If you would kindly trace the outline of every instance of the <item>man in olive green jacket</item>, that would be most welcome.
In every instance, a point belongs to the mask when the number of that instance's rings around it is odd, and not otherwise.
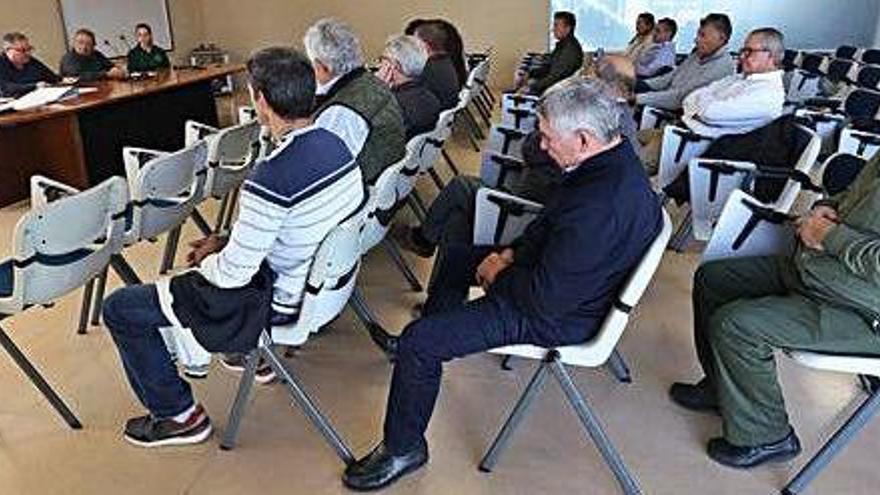
[[[693,296],[696,351],[706,377],[696,384],[675,383],[670,390],[672,400],[688,409],[720,413],[723,419],[723,437],[709,441],[708,454],[719,463],[741,468],[792,458],[800,452],[799,441],[790,425],[777,379],[774,349],[805,350],[838,354],[880,355],[880,185],[880,160],[880,155],[867,163],[856,181],[843,193],[818,203],[798,224],[798,248],[793,256],[740,258],[706,263],[695,274]]]
[[[318,83],[316,109],[314,113],[316,124],[337,134],[346,142],[354,155],[366,184],[373,184],[384,170],[404,157],[406,142],[402,112],[393,94],[385,84],[364,68],[363,56],[358,38],[349,26],[335,19],[328,18],[317,21],[306,33],[304,40],[306,52],[313,65]]]

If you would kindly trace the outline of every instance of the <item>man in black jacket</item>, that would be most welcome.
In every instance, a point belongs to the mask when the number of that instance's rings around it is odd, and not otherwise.
[[[391,38],[386,44],[377,77],[386,83],[393,93],[402,111],[407,140],[416,135],[432,131],[436,126],[441,109],[441,102],[426,86],[420,78],[428,57],[425,47],[417,37],[402,35]]]
[[[527,75],[528,79],[526,86],[522,87],[521,91],[537,95],[541,94],[554,84],[577,73],[583,67],[583,48],[575,36],[576,16],[570,12],[561,11],[554,14],[553,34],[557,42],[546,63],[529,71]]]
[[[543,147],[563,170],[564,178],[543,212],[512,246],[492,248],[452,245],[439,258],[422,317],[411,323],[389,348],[397,350],[384,427],[384,440],[366,457],[348,466],[343,477],[344,484],[356,490],[380,489],[428,462],[427,444],[424,435],[439,391],[443,362],[504,345],[527,344],[550,347],[582,343],[595,335],[622,285],[661,228],[661,209],[642,167],[630,145],[620,137],[619,108],[605,84],[580,78],[560,84],[547,92],[538,108]],[[465,303],[469,287],[476,281],[487,291],[484,297]]]
[[[54,84],[60,82],[60,77],[41,62],[32,56],[33,48],[24,34],[17,32],[4,34],[2,41],[3,45],[3,54],[0,58],[0,96],[7,97],[17,97],[29,92],[42,85]]]

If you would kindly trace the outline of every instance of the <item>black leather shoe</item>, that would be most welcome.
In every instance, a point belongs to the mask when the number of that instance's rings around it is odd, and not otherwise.
[[[801,446],[798,438],[792,429],[788,436],[775,443],[751,447],[744,447],[736,446],[728,442],[723,438],[716,438],[709,441],[707,450],[710,458],[723,465],[735,468],[744,469],[754,467],[769,462],[784,462],[792,459],[801,453]]]
[[[389,360],[395,362],[398,354],[398,346],[399,338],[389,333],[379,325],[374,323],[368,323],[367,326],[370,336],[373,341],[387,356]]]
[[[672,385],[669,390],[669,395],[672,401],[680,406],[692,411],[712,413],[719,414],[719,408],[715,393],[708,384],[707,380],[704,379],[696,384],[689,384],[677,382]]]
[[[345,486],[356,491],[367,491],[378,490],[390,485],[403,476],[416,470],[428,462],[427,444],[424,442],[409,452],[401,455],[393,455],[386,450],[384,441],[374,448],[370,454],[348,466],[343,475],[342,480]]]

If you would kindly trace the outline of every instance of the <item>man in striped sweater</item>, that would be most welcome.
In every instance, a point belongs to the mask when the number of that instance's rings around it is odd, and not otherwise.
[[[256,53],[248,62],[249,83],[257,114],[278,144],[274,152],[254,167],[241,188],[240,213],[228,239],[214,236],[196,242],[188,260],[198,268],[152,285],[131,286],[115,291],[104,304],[104,320],[115,341],[132,388],[150,414],[128,420],[123,435],[129,442],[145,447],[198,443],[209,437],[212,427],[204,408],[195,401],[189,386],[177,373],[158,329],[171,326],[193,344],[211,352],[233,351],[242,352],[254,347],[258,336],[271,312],[272,321],[295,321],[307,277],[317,246],[330,230],[358,209],[364,197],[361,174],[349,145],[333,133],[313,123],[309,117],[313,104],[316,83],[311,65],[303,55],[285,48],[269,48]]]

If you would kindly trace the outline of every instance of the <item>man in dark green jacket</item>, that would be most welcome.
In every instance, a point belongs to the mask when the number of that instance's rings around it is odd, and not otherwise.
[[[720,412],[724,422],[723,437],[709,441],[708,453],[716,462],[735,467],[746,468],[794,457],[800,452],[800,444],[789,422],[776,374],[774,349],[790,349],[845,354],[880,355],[880,209],[880,160],[880,155],[870,161],[853,184],[844,193],[817,203],[798,225],[799,244],[794,256],[745,258],[709,262],[700,267],[695,276],[693,298],[696,347],[705,376],[697,385],[675,383],[670,390],[671,399],[687,409]]]
[[[315,120],[318,125],[327,128],[346,140],[360,167],[364,180],[368,184],[373,184],[384,170],[404,157],[406,141],[402,112],[393,94],[385,84],[365,69],[359,40],[349,26],[335,19],[321,19],[308,29],[304,38],[304,46],[315,71],[318,84],[316,102]],[[366,120],[366,127],[360,124]]]
[[[129,73],[142,72],[153,72],[170,67],[170,62],[166,53],[163,49],[153,44],[153,39],[151,27],[147,24],[141,23],[135,27],[135,33],[137,38],[138,44],[129,51],[127,58],[127,68]]]
[[[583,67],[583,48],[575,36],[576,18],[572,12],[555,12],[554,17],[553,35],[558,41],[550,54],[548,62],[532,70],[528,74],[527,91],[532,94],[540,95],[552,85],[577,73]]]

